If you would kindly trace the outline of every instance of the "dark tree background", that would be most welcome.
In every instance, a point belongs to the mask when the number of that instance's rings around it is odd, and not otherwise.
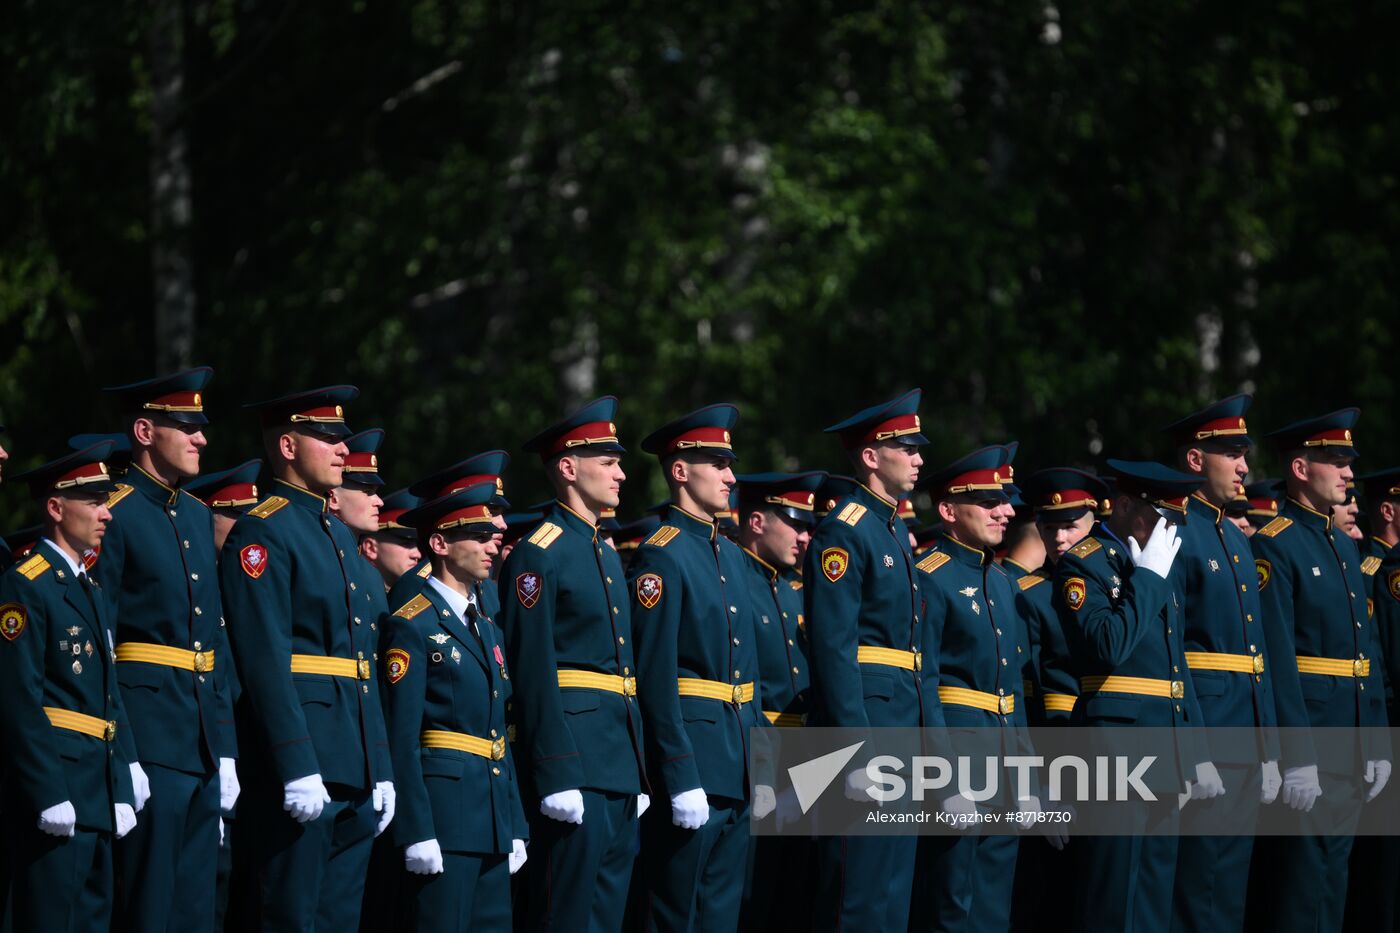
[[[475,450],[517,445],[555,415],[596,394],[618,394],[626,442],[690,407],[722,399],[739,403],[741,468],[842,467],[839,449],[819,429],[856,408],[919,385],[933,464],[977,444],[1020,439],[1020,468],[1167,452],[1157,429],[1203,401],[1239,391],[1255,392],[1254,433],[1340,405],[1361,405],[1362,471],[1400,459],[1389,407],[1395,396],[1400,60],[1393,51],[1400,6],[1384,3],[1015,2],[512,2],[508,0],[158,0],[71,4],[12,3],[0,40],[0,412],[15,473],[58,452],[69,434],[113,425],[97,387],[196,362],[213,365],[209,469],[256,455],[256,427],[240,403],[319,383],[352,382],[363,390],[351,424],[387,427],[387,477],[395,486]],[[661,493],[654,465],[633,455],[623,512],[637,512]],[[537,469],[521,456],[507,481],[517,504],[544,494]],[[0,486],[0,526],[25,521],[22,489]],[[1275,467],[1261,450],[1256,475]]]

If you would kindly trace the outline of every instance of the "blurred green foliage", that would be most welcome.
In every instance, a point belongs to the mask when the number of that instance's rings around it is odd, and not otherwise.
[[[843,467],[839,448],[819,428],[908,386],[922,386],[931,464],[978,444],[1020,439],[1020,467],[1165,453],[1157,428],[1212,397],[1254,391],[1253,433],[1336,406],[1360,404],[1363,471],[1400,459],[1389,406],[1395,396],[1400,58],[1392,53],[1400,5],[1375,3],[1015,2],[513,2],[509,0],[159,0],[183,12],[183,119],[195,189],[188,241],[198,305],[193,363],[212,364],[210,469],[256,453],[256,429],[239,404],[307,385],[351,381],[364,392],[351,423],[387,427],[386,474],[394,486],[482,448],[510,448],[592,394],[618,394],[625,443],[687,409],[718,400],[739,403],[741,469]],[[14,473],[58,452],[69,433],[113,426],[97,386],[151,375],[157,367],[152,273],[150,3],[56,4],[23,0],[0,36],[0,413]],[[622,513],[637,512],[662,492],[654,465],[636,453]],[[507,478],[518,505],[544,496],[538,469],[522,457]],[[0,527],[23,521],[21,489],[0,486]]]

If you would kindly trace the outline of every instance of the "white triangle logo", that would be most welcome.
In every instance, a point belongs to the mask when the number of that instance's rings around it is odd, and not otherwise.
[[[806,814],[825,790],[844,769],[864,743],[862,741],[789,768],[788,773],[802,813]]]

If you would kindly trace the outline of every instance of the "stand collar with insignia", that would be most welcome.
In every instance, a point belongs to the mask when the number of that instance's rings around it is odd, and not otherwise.
[[[1332,517],[1316,511],[1291,497],[1287,497],[1283,502],[1279,511],[1281,515],[1285,514],[1299,524],[1325,533],[1332,529]]]
[[[328,508],[328,500],[324,497],[312,492],[305,488],[279,478],[274,480],[278,495],[285,497],[292,503],[317,514],[324,514]]]
[[[891,501],[876,493],[863,483],[857,483],[851,497],[867,508],[870,513],[877,516],[885,525],[891,523],[897,515],[898,503]]]
[[[763,572],[770,582],[775,584],[779,576],[779,570],[760,557],[753,551],[744,545],[740,547],[746,558],[756,563]]]
[[[132,462],[123,478],[125,482],[132,486],[153,501],[163,506],[173,506],[179,498],[179,490],[171,487],[162,482]]]
[[[35,549],[46,548],[64,562],[70,570],[75,580],[86,573],[80,563],[76,561],[54,541],[47,537],[42,537]],[[54,559],[50,559],[50,563],[54,563]]]
[[[560,500],[556,499],[553,503],[552,513],[550,517],[555,522],[571,527],[576,531],[597,541],[598,527]]]
[[[1224,515],[1223,511],[1203,498],[1198,490],[1187,498],[1187,515],[1198,515],[1217,524],[1221,521]]]
[[[982,549],[970,546],[959,541],[946,531],[939,535],[937,547],[943,552],[967,566],[979,568],[988,561],[988,553]]]
[[[670,523],[694,535],[713,541],[717,533],[717,525],[713,521],[704,519],[696,516],[672,502],[668,507],[665,520]]]

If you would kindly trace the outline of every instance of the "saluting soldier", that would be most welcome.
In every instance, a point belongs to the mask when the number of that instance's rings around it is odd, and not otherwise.
[[[1262,633],[1262,610],[1248,540],[1224,514],[1249,469],[1247,458],[1253,443],[1248,435],[1245,415],[1253,399],[1238,394],[1193,413],[1164,429],[1174,443],[1178,468],[1203,480],[1186,501],[1188,519],[1178,532],[1183,545],[1174,566],[1184,591],[1185,653],[1206,727],[1256,729],[1256,744],[1216,740],[1209,751],[1226,789],[1224,797],[1198,805],[1204,821],[1229,814],[1242,823],[1252,823],[1259,803],[1272,803],[1281,786],[1271,667]],[[1179,842],[1173,909],[1174,930],[1240,930],[1244,925],[1252,836],[1238,834],[1229,836],[1186,835]]]
[[[402,524],[400,520],[405,513],[422,504],[422,499],[405,489],[383,496],[375,530],[360,537],[359,550],[362,556],[371,563],[380,574],[386,594],[400,578],[420,565],[422,556],[418,546],[416,530]]]
[[[1365,580],[1356,544],[1333,527],[1331,508],[1346,501],[1356,450],[1352,433],[1360,410],[1349,408],[1291,424],[1268,435],[1284,462],[1286,491],[1277,517],[1252,538],[1278,722],[1282,729],[1283,800],[1294,809],[1297,835],[1261,839],[1256,846],[1257,903],[1250,911],[1274,929],[1340,929],[1343,917],[1353,828],[1360,817],[1362,803],[1379,793],[1390,777],[1390,750],[1380,730],[1367,732],[1355,755],[1322,758],[1306,730],[1310,727],[1384,727],[1387,723],[1379,658],[1381,648],[1368,612]],[[1309,827],[1327,825],[1328,835],[1309,834]]]
[[[367,689],[372,673],[372,654],[357,645],[364,622],[353,535],[329,513],[327,495],[342,483],[347,450],[344,407],[359,394],[352,386],[335,386],[290,395],[249,406],[260,414],[266,453],[274,480],[261,501],[234,525],[220,558],[220,578],[242,693],[237,709],[246,788],[239,821],[255,884],[246,904],[253,925],[275,930],[354,929],[359,918],[364,871],[363,850],[370,845],[377,822],[373,799],[374,733],[370,723],[374,707]]]
[[[114,603],[117,670],[129,723],[134,785],[138,802],[150,796],[140,824],[117,851],[123,894],[118,926],[127,930],[212,930],[217,857],[222,834],[221,815],[231,811],[239,794],[231,687],[226,676],[231,660],[217,573],[217,555],[209,508],[180,486],[198,474],[205,439],[204,391],[213,371],[204,367],[105,389],[122,407],[132,460],[107,505],[113,514],[92,574]]]
[[[803,591],[812,670],[811,724],[846,728],[939,726],[941,722],[926,715],[922,672],[921,599],[906,526],[897,513],[897,501],[912,492],[923,461],[917,448],[925,442],[917,410],[922,391],[917,389],[891,401],[865,409],[825,430],[838,436],[851,461],[856,487],[830,506],[829,514],[818,526],[808,550]],[[865,930],[905,930],[908,924],[917,840],[915,836],[829,836],[818,839],[818,871],[813,924],[822,929]],[[864,794],[870,783],[860,766],[845,776],[847,795]]]
[[[200,500],[209,508],[213,522],[213,539],[216,550],[221,551],[228,535],[236,521],[258,502],[257,480],[262,469],[262,460],[252,459],[229,469],[200,475],[184,483],[182,489]]]
[[[984,447],[925,477],[920,484],[929,490],[945,530],[918,563],[921,599],[922,642],[929,651],[922,671],[930,694],[936,694],[944,722],[952,729],[1010,729],[1005,739],[985,750],[988,755],[1031,754],[1026,725],[1022,674],[1029,651],[1016,599],[1019,589],[993,558],[1013,511],[1006,488],[1011,480],[1013,446]],[[926,929],[988,931],[1009,929],[1019,839],[1015,835],[965,835],[920,838],[919,863],[926,883],[915,891],[916,910],[910,926]],[[999,793],[984,804],[993,810],[1039,812],[1039,798],[1013,799],[1004,780]]]
[[[463,460],[411,485],[407,491],[424,503],[447,496],[456,491],[478,484],[490,484],[496,491],[490,503],[493,525],[500,532],[505,528],[503,513],[510,505],[504,497],[503,473],[510,461],[509,455],[500,450],[491,450]],[[411,571],[402,575],[390,588],[388,600],[391,607],[402,605],[423,590],[425,578],[430,574],[431,556],[422,552],[420,546],[421,562]],[[488,582],[486,586],[478,587],[482,612],[492,619],[496,618],[499,605],[495,592]]]
[[[607,396],[592,402],[528,440],[523,449],[540,457],[556,496],[545,515],[513,549],[500,578],[505,582],[501,622],[515,684],[516,751],[524,757],[525,790],[532,829],[532,860],[524,879],[524,930],[619,930],[627,901],[641,815],[648,804],[630,608],[621,559],[602,539],[601,513],[616,506],[624,476],[616,423],[617,399]]]
[[[481,614],[476,586],[487,577],[499,546],[491,506],[496,486],[480,483],[426,503],[400,517],[404,524],[417,528],[430,571],[421,590],[386,620],[387,640],[381,668],[393,763],[401,797],[392,837],[403,850],[404,868],[415,877],[406,884],[408,909],[398,920],[411,928],[424,931],[509,931],[512,917],[509,876],[524,863],[527,832],[507,730],[506,709],[511,677],[496,628]]]
[[[630,568],[632,612],[649,781],[668,803],[642,823],[642,847],[650,889],[649,929],[733,931],[738,923],[747,853],[749,809],[748,729],[762,723],[757,648],[740,549],[718,532],[715,516],[727,508],[734,481],[732,431],[739,415],[734,405],[711,405],[674,420],[642,440],[642,449],[659,457],[672,499],[659,527],[636,552]],[[755,818],[766,816],[774,803],[769,792],[752,803]]]
[[[792,573],[811,536],[817,491],[828,476],[825,472],[748,474],[738,477],[739,530],[738,541],[746,559],[742,579],[753,607],[763,714],[773,726],[798,729],[805,723],[810,677],[800,577]],[[743,910],[743,927],[750,930],[766,930],[779,923],[795,928],[808,926],[810,901],[793,902],[790,893],[809,881],[814,869],[815,848],[810,838],[799,836],[753,837]]]
[[[1188,729],[1204,724],[1184,650],[1181,585],[1174,566],[1180,546],[1176,528],[1186,519],[1186,497],[1200,486],[1202,480],[1156,463],[1107,460],[1116,482],[1112,516],[1062,556],[1056,569],[1055,604],[1081,690],[1070,721],[1080,725],[1130,725]],[[1075,914],[1078,929],[1166,930],[1169,926],[1177,850],[1178,795],[1185,790],[1199,800],[1219,796],[1224,790],[1206,747],[1189,731],[1175,742],[1174,759],[1144,779],[1159,800],[1136,815],[1139,836],[1088,837],[1077,841],[1081,877]]]
[[[7,793],[3,811],[12,929],[37,932],[108,931],[114,899],[112,838],[125,836],[136,824],[130,763],[124,744],[115,740],[124,717],[115,667],[112,621],[107,598],[82,566],[81,554],[100,545],[111,515],[105,503],[114,488],[105,463],[112,444],[102,443],[57,459],[17,478],[28,483],[43,512],[43,536],[29,556],[0,576],[0,729]]]

